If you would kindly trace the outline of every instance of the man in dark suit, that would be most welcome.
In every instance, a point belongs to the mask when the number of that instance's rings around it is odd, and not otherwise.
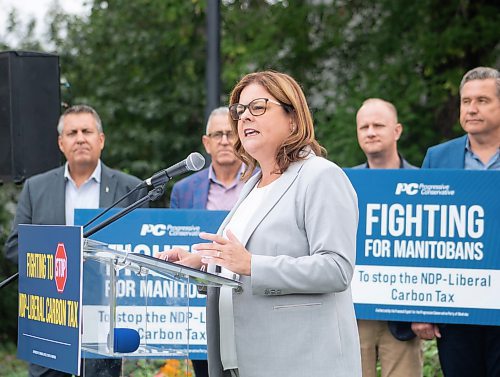
[[[212,111],[207,122],[206,133],[202,138],[206,152],[211,156],[212,161],[209,167],[186,178],[176,183],[173,188],[170,203],[171,208],[184,208],[218,210],[230,210],[234,205],[244,184],[240,179],[243,169],[242,162],[233,154],[233,146],[234,136],[229,121],[228,107],[221,107]],[[197,377],[208,377],[207,361],[203,360],[191,360]]]
[[[60,118],[57,128],[59,133],[58,144],[67,161],[66,165],[32,177],[25,182],[20,196],[12,229],[5,246],[6,257],[17,265],[18,251],[18,224],[74,225],[74,208],[92,208],[107,207],[142,182],[137,178],[109,168],[101,162],[100,157],[105,141],[100,117],[94,109],[85,105],[77,105],[67,109]],[[88,376],[119,377],[121,370],[121,359],[87,359],[81,372]],[[29,364],[29,377],[65,377],[71,375],[59,371],[53,370],[34,364]],[[139,197],[145,195],[144,190],[124,200],[120,205],[127,206],[132,203]]]
[[[462,79],[460,86],[460,123],[466,135],[429,148],[423,162],[422,168],[460,169],[471,170],[500,170],[500,73],[497,69],[486,67],[478,67],[466,73]],[[491,326],[452,324],[442,325],[426,323],[412,323],[412,330],[423,339],[432,339],[437,336],[437,341],[440,361],[443,372],[446,377],[500,377],[500,326]]]
[[[377,377],[376,369],[377,359],[380,360],[383,376],[398,377],[418,377],[422,376],[423,361],[420,341],[410,329],[411,324],[407,322],[393,322],[369,320],[358,320],[358,327],[360,339],[363,377]],[[416,167],[410,164],[398,153],[397,142],[402,134],[403,126],[398,122],[397,111],[393,104],[384,100],[376,98],[372,98],[364,101],[356,116],[358,143],[366,156],[367,162],[354,167],[360,169],[416,169]]]

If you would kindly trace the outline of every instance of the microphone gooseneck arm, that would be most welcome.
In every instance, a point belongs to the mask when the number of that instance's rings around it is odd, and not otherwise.
[[[88,226],[96,221],[113,208],[133,193],[134,193],[139,189],[139,185],[132,190],[128,192],[116,201],[110,206],[100,213],[94,217],[84,225],[83,226],[84,229],[88,227]]]
[[[138,184],[134,189],[127,193],[102,212],[98,214],[83,226],[84,229],[93,223],[126,198],[136,191],[150,186],[157,187],[164,184],[173,178],[184,173],[197,171],[203,168],[205,163],[204,157],[199,152],[193,152],[185,159],[166,169],[159,171],[149,178]]]
[[[149,193],[135,202],[109,218],[96,226],[85,232],[82,237],[87,238],[94,234],[105,227],[116,221],[130,212],[137,208],[141,206],[145,203],[150,201],[154,201],[160,198],[164,194],[165,188],[164,186],[158,186],[148,192]]]
[[[16,273],[2,281],[0,284],[0,289],[4,287],[17,280],[19,276],[19,272],[16,272]]]

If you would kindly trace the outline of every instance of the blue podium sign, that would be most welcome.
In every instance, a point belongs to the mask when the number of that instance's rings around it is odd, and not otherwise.
[[[82,227],[33,225],[19,225],[19,298],[18,321],[18,349],[17,354],[19,358],[46,367],[76,375],[80,374],[80,331],[82,284]]]
[[[205,296],[200,294],[195,285],[166,280],[162,277],[152,275],[145,279],[126,269],[118,271],[118,280],[116,286],[117,299],[116,322],[117,327],[131,327],[137,329],[142,343],[146,341],[150,345],[159,349],[166,348],[189,352],[189,359],[206,359]],[[181,247],[190,250],[192,244],[203,242],[198,236],[201,231],[215,233],[228,212],[222,211],[151,209],[138,209],[95,234],[91,238],[106,243],[112,249],[154,256],[158,252],[165,251],[175,247]],[[106,281],[97,281],[95,272],[92,278],[88,278],[91,272],[86,268],[84,272],[84,318],[95,325],[96,329],[108,327],[109,316],[104,315],[106,309],[104,304],[109,298],[110,269],[101,274]],[[75,223],[83,224],[98,214],[99,210],[80,209],[75,211]],[[84,334],[84,343],[96,342],[99,334],[89,331]],[[109,215],[115,214],[118,210],[112,210]],[[147,312],[143,307],[147,302]],[[186,312],[186,303],[190,305]]]
[[[500,171],[434,170],[369,170],[345,169],[358,194],[360,215],[357,240],[357,257],[355,274],[352,283],[357,318],[442,323],[458,323],[500,325],[500,194]]]

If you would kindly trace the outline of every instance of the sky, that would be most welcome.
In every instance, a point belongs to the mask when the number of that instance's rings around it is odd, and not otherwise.
[[[10,9],[15,8],[21,21],[23,23],[28,21],[31,17],[35,17],[37,21],[36,35],[42,35],[46,26],[44,20],[47,11],[56,0],[0,0],[0,36],[4,35],[7,17]],[[60,7],[67,13],[83,15],[87,13],[88,7],[84,4],[89,1],[83,0],[59,0],[58,2]]]

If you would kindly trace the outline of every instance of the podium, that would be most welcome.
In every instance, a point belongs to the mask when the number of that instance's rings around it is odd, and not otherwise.
[[[190,328],[189,321],[193,315],[189,310],[190,297],[198,286],[211,286],[216,287],[227,286],[237,289],[241,285],[238,281],[166,261],[145,255],[110,249],[106,244],[86,238],[83,243],[84,261],[83,339],[81,348],[90,354],[115,357],[139,358],[158,357],[188,357]],[[127,300],[130,292],[138,293],[137,287],[118,286],[119,276],[124,270],[137,276],[139,280],[139,291],[147,294],[140,309],[126,311],[120,303]],[[156,306],[147,304],[149,296],[155,294],[157,287],[170,289],[173,297],[164,298],[165,305],[176,309],[166,318],[159,318],[155,311]],[[115,334],[120,335],[120,330],[125,328],[137,331],[140,337],[139,347],[135,351],[123,353],[119,350],[124,346],[118,342],[129,339],[114,339]],[[103,305],[86,305],[85,290],[93,290],[103,282],[90,276],[104,276],[110,280],[98,289],[105,292]],[[103,326],[96,326],[95,315],[95,309],[102,313],[109,318],[109,322]],[[157,323],[173,322],[181,325],[174,330],[166,328],[158,329]],[[176,340],[167,346],[157,346],[158,337]],[[184,343],[179,340],[182,331],[186,331],[181,338],[188,341]],[[187,285],[192,285],[195,289],[189,291]],[[95,275],[95,266],[101,273]],[[137,296],[133,299],[137,304]],[[85,283],[88,278],[90,284]]]
[[[124,358],[167,358],[188,359],[191,344],[196,342],[196,332],[190,328],[190,320],[197,314],[190,311],[189,301],[199,294],[197,289],[200,285],[217,287],[226,286],[237,289],[241,286],[238,281],[141,254],[111,249],[107,244],[90,239],[84,239],[81,226],[19,225],[19,315],[18,358],[53,369],[84,376],[86,371],[81,366],[81,359]],[[120,278],[121,274],[135,277],[127,280],[124,287]]]

